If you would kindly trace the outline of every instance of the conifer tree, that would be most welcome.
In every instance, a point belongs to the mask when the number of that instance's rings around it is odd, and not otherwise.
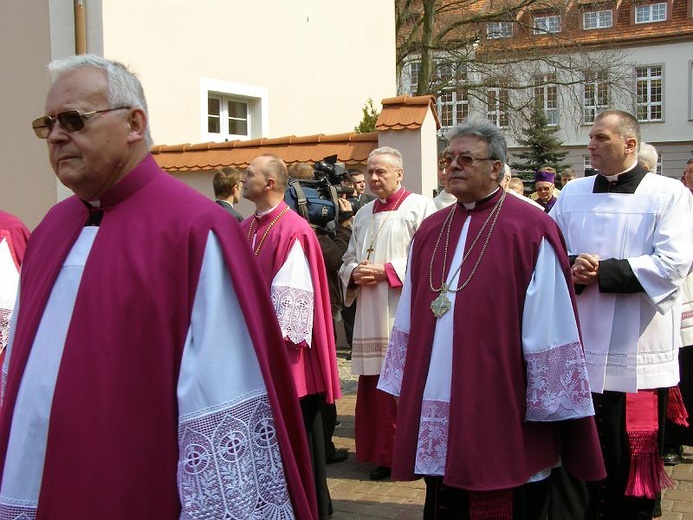
[[[368,99],[362,110],[362,120],[354,129],[355,132],[360,133],[376,132],[376,123],[379,116],[379,112],[376,109],[371,98]]]
[[[523,137],[518,139],[518,143],[524,147],[523,151],[513,152],[513,159],[519,159],[509,164],[517,172],[519,177],[533,184],[535,172],[542,166],[552,166],[558,173],[567,166],[561,162],[569,152],[561,151],[562,142],[557,137],[558,127],[548,125],[548,120],[543,110],[536,107],[532,112],[529,125],[522,128]]]

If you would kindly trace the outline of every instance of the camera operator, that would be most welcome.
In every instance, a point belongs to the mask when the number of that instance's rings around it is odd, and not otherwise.
[[[338,198],[338,224],[335,230],[329,230],[325,227],[309,222],[316,234],[322,253],[325,265],[334,328],[336,329],[336,322],[340,321],[343,308],[343,301],[339,271],[342,261],[342,256],[346,251],[351,235],[351,219],[353,215],[352,203],[345,197],[349,196],[345,193]],[[332,463],[341,462],[347,459],[349,452],[345,449],[336,449],[332,440],[337,420],[337,413],[335,404],[324,403],[321,409],[323,424],[326,463]],[[302,180],[314,179],[314,170],[308,163],[294,163],[288,169],[291,179]],[[350,180],[348,174],[343,181],[348,189]]]

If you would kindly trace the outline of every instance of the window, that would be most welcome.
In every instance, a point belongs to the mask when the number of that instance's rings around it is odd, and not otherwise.
[[[410,95],[416,95],[418,87],[418,78],[421,64],[417,61],[409,62],[408,73],[408,78],[409,87],[408,91]]]
[[[636,111],[638,121],[661,121],[663,116],[662,111],[662,98],[663,94],[662,81],[662,66],[654,66],[652,67],[636,67],[636,88],[637,104]]]
[[[586,72],[585,77],[583,96],[583,123],[593,123],[597,114],[608,106],[609,98],[609,86],[607,80],[607,74],[604,72]]]
[[[468,89],[466,85],[467,79],[466,67],[463,65],[455,66],[454,64],[445,62],[439,62],[436,66],[436,82],[439,86],[439,90],[437,98],[438,110],[442,127],[450,127],[467,119],[469,115],[469,102]]]
[[[507,127],[509,124],[508,108],[509,104],[509,90],[506,88],[495,87],[487,89],[487,117],[492,123],[501,128]]]
[[[583,29],[586,30],[600,29],[612,27],[613,23],[613,16],[611,10],[603,10],[599,11],[592,11],[583,13]]]
[[[219,134],[224,137],[236,139],[249,137],[250,118],[248,103],[245,101],[211,93],[208,100],[207,132],[211,134]]]
[[[654,3],[656,4],[639,5],[635,7],[635,23],[637,24],[641,23],[660,22],[666,20],[667,12],[667,3]]]
[[[561,30],[561,19],[559,15],[554,15],[550,16],[540,16],[534,18],[534,34],[559,33]]]
[[[491,39],[504,38],[508,38],[512,37],[513,33],[513,23],[510,21],[501,21],[499,22],[491,22],[487,23],[487,38]]]
[[[268,131],[267,100],[268,96],[267,89],[258,87],[204,78],[201,81],[200,107],[201,119],[201,138],[203,142],[212,141],[218,142],[222,141],[248,139],[265,135]]]
[[[535,95],[535,102],[537,107],[543,111],[547,119],[548,126],[554,126],[558,125],[558,87],[556,83],[556,74],[546,74],[536,78]]]

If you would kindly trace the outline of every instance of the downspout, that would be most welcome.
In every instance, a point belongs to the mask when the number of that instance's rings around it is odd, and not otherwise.
[[[86,35],[86,19],[85,0],[74,0],[74,13],[75,35],[75,55],[84,54],[87,52]]]

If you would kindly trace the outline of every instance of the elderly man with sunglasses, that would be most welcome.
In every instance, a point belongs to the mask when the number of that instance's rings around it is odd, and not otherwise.
[[[76,194],[56,205],[37,227],[26,250],[20,281],[19,307],[3,373],[4,403],[0,420],[0,518],[28,518],[129,520],[195,518],[316,518],[311,468],[301,414],[285,352],[271,348],[283,341],[268,295],[255,289],[263,283],[239,228],[218,205],[159,170],[151,155],[146,104],[140,81],[121,64],[89,54],[50,63],[53,81],[46,100],[46,115],[32,122],[37,136],[47,140],[50,162],[59,180]]]
[[[445,160],[449,190],[459,201],[424,220],[412,242],[406,278],[378,388],[399,397],[392,475],[394,480],[413,480],[423,475],[426,483],[425,519],[463,520],[480,518],[538,520],[545,518],[549,502],[549,476],[560,464],[582,479],[598,479],[604,476],[577,321],[568,258],[557,226],[548,216],[500,188],[508,148],[502,132],[490,123],[471,121],[451,129]]]

